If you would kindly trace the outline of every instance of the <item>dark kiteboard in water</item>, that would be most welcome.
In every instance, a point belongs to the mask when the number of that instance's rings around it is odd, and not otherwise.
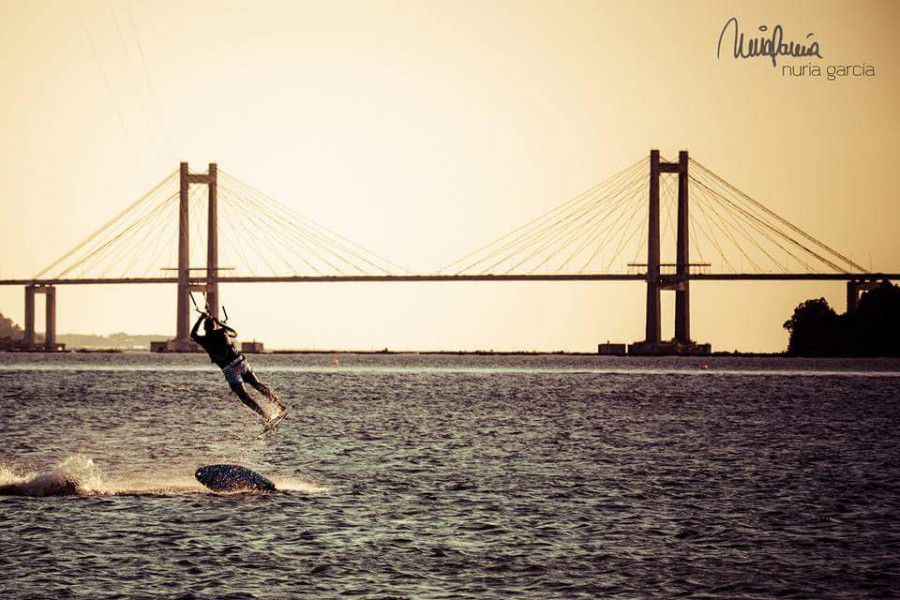
[[[195,478],[202,484],[213,491],[222,492],[276,492],[276,487],[270,480],[256,472],[240,465],[221,464],[200,467],[195,473]]]

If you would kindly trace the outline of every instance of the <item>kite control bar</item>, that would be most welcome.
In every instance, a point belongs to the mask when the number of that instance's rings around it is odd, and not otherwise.
[[[210,308],[208,303],[208,299],[206,299],[206,294],[204,294],[205,302],[205,309],[201,310],[193,296],[192,292],[189,292],[189,296],[196,312],[210,317]],[[229,319],[227,311],[224,305],[222,305],[222,309],[225,319],[220,321],[219,319],[214,319],[222,324],[227,323]]]

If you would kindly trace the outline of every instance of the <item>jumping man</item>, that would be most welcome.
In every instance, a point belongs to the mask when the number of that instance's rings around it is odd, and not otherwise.
[[[287,408],[268,386],[259,381],[245,357],[237,351],[230,338],[235,338],[238,332],[222,323],[205,312],[201,312],[200,316],[192,328],[190,337],[206,351],[212,362],[220,367],[231,388],[245,404],[270,424],[282,420]],[[261,407],[248,393],[244,386],[245,380],[278,407],[276,413],[270,416]],[[205,335],[198,335],[198,330],[202,321]]]

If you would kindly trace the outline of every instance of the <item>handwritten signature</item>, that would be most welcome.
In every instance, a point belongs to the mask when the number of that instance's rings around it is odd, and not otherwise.
[[[806,57],[814,56],[821,59],[820,47],[817,41],[808,41],[815,33],[809,33],[806,37],[807,43],[800,43],[792,41],[785,42],[783,29],[780,24],[775,25],[768,38],[768,27],[763,25],[758,28],[760,32],[767,34],[756,38],[745,39],[744,33],[740,32],[737,17],[732,17],[726,23],[720,35],[717,50],[717,58],[720,58],[722,43],[725,38],[726,34],[733,25],[733,58],[748,58],[766,56],[771,58],[773,68],[777,66],[777,56]]]

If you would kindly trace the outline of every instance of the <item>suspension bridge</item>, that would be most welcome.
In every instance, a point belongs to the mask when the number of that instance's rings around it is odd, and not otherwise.
[[[185,163],[32,278],[0,280],[0,285],[25,287],[25,349],[38,349],[35,331],[35,298],[45,295],[45,338],[42,349],[56,349],[56,287],[67,285],[108,284],[175,284],[176,334],[165,346],[170,351],[190,351],[189,329],[192,292],[204,293],[211,314],[219,316],[219,284],[279,282],[542,281],[632,281],[646,284],[646,325],[644,339],[629,346],[630,354],[706,353],[710,345],[694,343],[690,333],[690,282],[695,281],[844,281],[847,285],[847,307],[852,313],[861,292],[884,280],[900,278],[897,273],[872,273],[783,218],[682,151],[674,161],[654,151],[595,186],[490,243],[430,273],[410,274],[390,261],[303,216],[299,212],[210,164],[205,173],[192,172]],[[662,340],[661,292],[675,293],[674,340]],[[206,256],[200,267],[193,257]]]

